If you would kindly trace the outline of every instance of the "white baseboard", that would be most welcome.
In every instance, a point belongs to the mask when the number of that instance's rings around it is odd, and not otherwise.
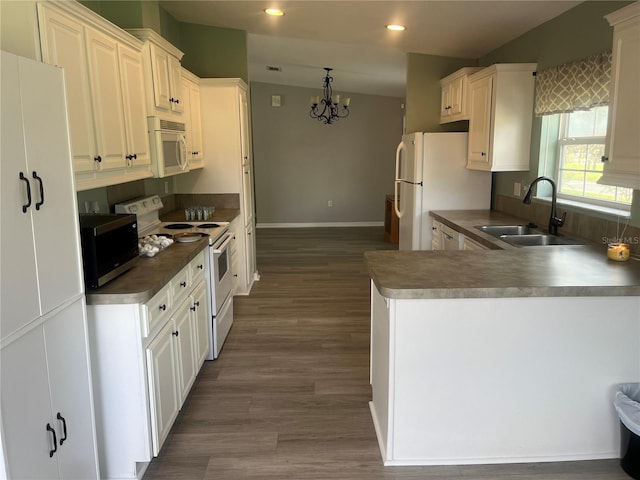
[[[334,222],[318,223],[312,222],[314,223],[258,223],[255,228],[306,228],[329,227],[374,227],[383,226],[385,222]]]

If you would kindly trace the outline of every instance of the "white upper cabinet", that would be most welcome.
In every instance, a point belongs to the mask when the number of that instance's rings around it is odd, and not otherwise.
[[[127,145],[126,152],[127,167],[132,168],[141,168],[148,171],[151,161],[146,115],[144,77],[144,70],[140,52],[121,44],[118,46],[122,89],[123,103]]]
[[[145,76],[147,95],[147,116],[158,116],[166,119],[184,122],[182,115],[184,108],[184,101],[182,83],[182,69],[180,63],[183,53],[154,31],[150,29],[143,28],[139,29],[127,29],[128,32],[145,43],[144,57],[145,61]]]
[[[204,167],[204,158],[202,136],[200,99],[199,78],[186,70],[182,68],[182,82],[184,105],[183,116],[186,130],[185,134],[187,145],[187,151],[189,162],[189,169],[191,170]]]
[[[529,169],[529,162],[534,93],[534,74],[537,64],[497,64],[478,71],[469,77],[470,93],[470,118],[467,168],[486,171],[525,171]]]
[[[636,2],[605,17],[614,28],[613,43],[612,73],[610,95],[610,106],[605,157],[604,173],[598,183],[625,187],[640,190],[640,21],[640,3]]]
[[[462,120],[468,120],[469,116],[468,99],[469,95],[468,79],[469,75],[481,69],[481,67],[465,67],[457,71],[440,80],[441,88],[441,100],[440,123],[447,123]]]
[[[144,76],[142,66],[142,43],[77,2],[38,2],[38,14],[43,61],[65,68],[65,82],[67,87],[72,149],[77,191],[131,181],[152,176],[150,165],[149,143],[146,119]]]
[[[82,23],[52,8],[39,6],[39,19],[41,26],[40,37],[44,62],[64,68],[70,131],[72,139],[72,155],[74,172],[91,172],[96,169],[97,143],[95,131],[88,62],[86,54],[84,28]]]
[[[118,53],[118,43],[113,39],[96,30],[86,29],[87,50],[89,62],[89,75],[93,96],[95,125],[101,159],[100,164],[100,170],[104,170],[125,167],[126,146],[122,92],[120,83]]]

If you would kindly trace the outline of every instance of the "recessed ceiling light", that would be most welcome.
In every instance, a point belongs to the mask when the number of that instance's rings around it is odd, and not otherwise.
[[[265,13],[272,16],[283,16],[284,14],[284,12],[282,10],[274,8],[268,8],[264,10]]]
[[[406,30],[406,27],[402,25],[390,24],[391,25],[386,25],[386,27],[388,30],[395,31],[402,31]]]

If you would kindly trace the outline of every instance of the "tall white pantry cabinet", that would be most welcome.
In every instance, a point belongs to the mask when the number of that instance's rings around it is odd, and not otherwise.
[[[234,295],[245,295],[249,293],[254,281],[259,278],[256,265],[255,252],[255,225],[252,148],[247,85],[240,78],[200,78],[200,101],[203,143],[206,167],[195,174],[178,176],[175,180],[177,191],[184,193],[238,193],[240,201],[240,215],[231,223],[230,227],[235,239],[232,250],[232,273],[234,277]]]
[[[27,479],[99,479],[87,336],[86,312],[83,288],[78,219],[73,178],[63,73],[61,69],[1,52],[1,148],[0,311],[0,360],[1,404],[0,478]]]

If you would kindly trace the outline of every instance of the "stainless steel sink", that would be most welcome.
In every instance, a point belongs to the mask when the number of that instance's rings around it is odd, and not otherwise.
[[[581,241],[565,237],[546,234],[512,235],[506,234],[499,237],[502,240],[514,246],[543,246],[566,245],[584,245]]]
[[[537,232],[531,228],[527,226],[523,225],[486,225],[482,226],[477,226],[476,228],[486,233],[495,237],[499,238],[504,235],[529,235]]]

